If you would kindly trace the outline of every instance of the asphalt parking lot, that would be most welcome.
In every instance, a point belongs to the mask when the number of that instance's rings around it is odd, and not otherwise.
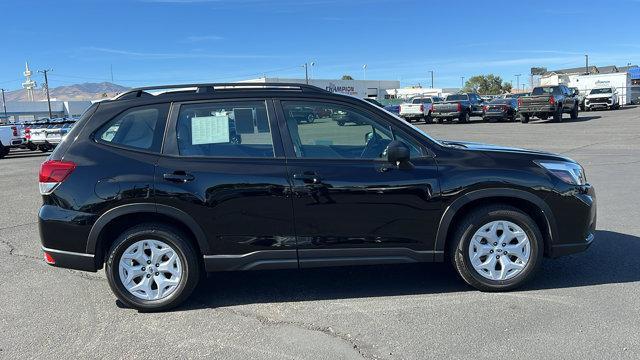
[[[47,156],[38,152],[14,151],[0,163],[0,358],[60,358],[72,355],[82,358],[154,358],[200,357],[234,359],[424,359],[428,358],[609,359],[639,359],[640,351],[640,193],[634,192],[640,184],[640,107],[628,107],[620,110],[581,113],[579,120],[560,123],[539,120],[528,124],[502,123],[436,124],[418,125],[435,138],[483,142],[559,152],[581,162],[598,194],[598,229],[595,243],[587,252],[553,260],[546,258],[536,279],[519,291],[495,294],[482,293],[467,287],[447,265],[437,264],[215,274],[205,281],[186,305],[168,313],[146,314],[119,307],[107,284],[103,272],[85,273],[49,267],[41,259],[36,218],[40,200],[37,189],[38,166]]]

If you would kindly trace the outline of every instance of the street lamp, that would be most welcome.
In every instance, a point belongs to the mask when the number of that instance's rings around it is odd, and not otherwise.
[[[464,76],[461,76],[461,87],[464,88]]]
[[[434,72],[432,69],[430,72],[429,70],[431,77],[431,87],[433,90],[434,86]]]
[[[366,80],[366,74],[367,64],[365,64],[362,66],[363,72],[363,80]]]
[[[517,80],[517,84],[516,89],[519,89],[520,87],[519,79],[521,75],[522,74],[516,74],[515,76]]]

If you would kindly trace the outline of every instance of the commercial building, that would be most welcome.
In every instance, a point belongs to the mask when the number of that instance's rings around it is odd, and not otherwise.
[[[7,117],[5,120],[4,109],[0,107],[0,120],[5,123],[19,123],[37,120],[45,118],[49,118],[49,109],[46,101],[6,101],[6,109]],[[84,111],[91,106],[92,101],[51,101],[51,114],[53,118],[59,118],[64,117],[69,118],[81,116]]]
[[[400,81],[392,80],[346,80],[324,79],[308,79],[309,85],[316,86],[331,92],[362,98],[368,97],[373,98],[383,99],[388,95],[388,91],[400,88]],[[241,82],[272,83],[296,83],[305,84],[307,79],[281,78],[270,78],[262,77],[262,78],[246,80]]]
[[[640,95],[640,68],[636,65],[619,67],[614,65],[599,67],[595,66],[548,71],[540,76],[539,84],[543,86],[548,85],[564,85],[577,88],[584,94],[595,88],[613,87],[617,89],[620,104],[629,104],[636,101]]]

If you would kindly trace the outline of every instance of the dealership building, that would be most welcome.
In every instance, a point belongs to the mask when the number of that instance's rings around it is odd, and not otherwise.
[[[614,65],[600,67],[594,66],[548,71],[542,74],[539,79],[539,84],[543,86],[548,85],[563,85],[576,88],[583,94],[588,94],[590,90],[597,88],[603,88],[612,87],[617,89],[620,104],[625,104],[636,103],[640,94],[640,68],[636,65],[619,67]]]
[[[37,120],[49,117],[49,107],[47,101],[6,101],[6,120],[4,114],[4,108],[0,108],[0,121],[4,123],[19,123]],[[51,101],[51,114],[53,118],[67,118],[80,117],[85,110],[91,106],[92,101]]]
[[[309,79],[307,84],[319,87],[331,92],[362,98],[368,97],[373,98],[384,99],[388,92],[400,88],[400,81],[394,80],[361,80]],[[297,83],[304,84],[308,81],[306,79],[284,78],[272,78],[262,77],[262,78],[246,80],[241,82],[270,83]]]

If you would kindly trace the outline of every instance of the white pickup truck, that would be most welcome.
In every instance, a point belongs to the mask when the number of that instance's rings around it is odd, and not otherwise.
[[[22,147],[25,143],[25,139],[22,137],[20,129],[15,125],[0,125],[0,160],[10,153],[10,148],[15,147]]]
[[[409,102],[400,104],[400,108],[399,115],[403,118],[410,122],[414,120],[424,120],[430,123],[431,119],[431,112],[433,103],[436,102],[442,101],[442,99],[435,97],[414,97]]]

